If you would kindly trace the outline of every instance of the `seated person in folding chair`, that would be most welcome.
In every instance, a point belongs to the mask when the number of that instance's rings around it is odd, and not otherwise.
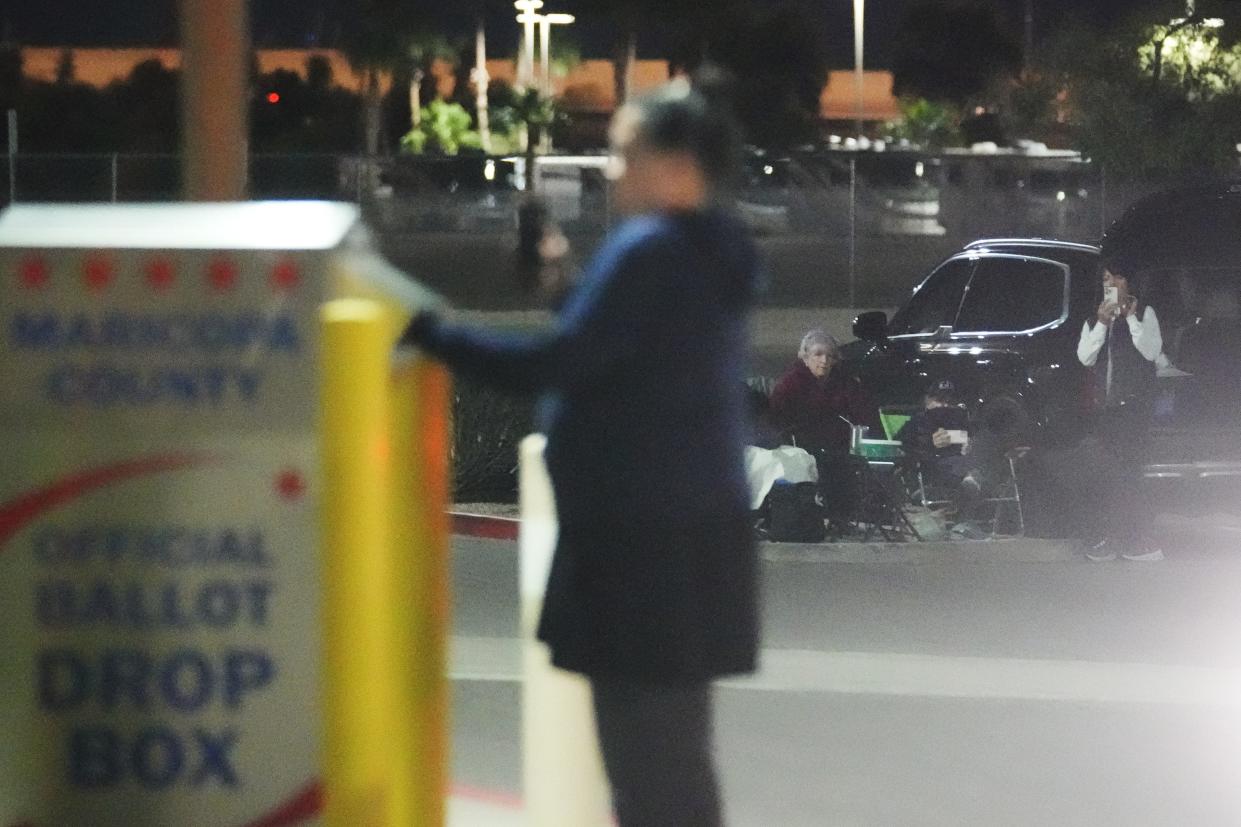
[[[916,413],[906,422],[897,435],[908,461],[920,470],[924,484],[946,491],[956,502],[958,508],[966,509],[980,499],[989,477],[993,477],[1004,457],[993,434],[972,421],[968,411],[959,401],[955,386],[949,379],[934,382],[926,393],[922,410]]]
[[[855,510],[858,487],[856,481],[866,462],[850,455],[851,425],[868,425],[874,434],[879,432],[878,409],[863,388],[857,377],[847,373],[842,365],[839,341],[823,330],[817,327],[807,332],[801,340],[797,359],[776,385],[771,395],[769,412],[772,420],[785,434],[791,443],[814,455],[818,464],[820,485],[830,519],[839,522],[848,520]]]

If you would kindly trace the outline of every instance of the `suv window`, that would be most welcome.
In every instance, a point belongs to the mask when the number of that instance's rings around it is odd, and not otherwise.
[[[972,257],[962,257],[949,260],[932,273],[915,292],[903,309],[894,316],[888,328],[888,336],[913,335],[933,333],[943,325],[953,325],[959,309],[962,296],[976,263]]]
[[[1059,320],[1064,312],[1064,295],[1067,273],[1063,266],[1051,262],[1012,256],[986,256],[978,261],[954,327],[955,333],[1016,332],[1032,330]]]

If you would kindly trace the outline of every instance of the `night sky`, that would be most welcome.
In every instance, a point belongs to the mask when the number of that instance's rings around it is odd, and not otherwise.
[[[176,0],[1,0],[0,23],[10,38],[26,45],[77,45],[81,46],[172,45],[177,41]],[[256,46],[332,46],[349,0],[251,0],[251,15]],[[1070,13],[1098,20],[1130,14],[1139,4],[1167,5],[1168,0],[1034,0],[1036,31],[1040,34],[1062,24]],[[831,66],[852,66],[852,0],[818,0],[805,3],[817,28],[822,32]],[[916,0],[870,0],[867,4],[866,64],[882,68],[890,58],[889,44],[905,9]],[[586,10],[590,3],[576,0],[579,23],[575,28],[584,56],[604,56],[609,33],[604,25],[591,21]],[[517,27],[506,13],[489,22],[489,36],[497,40],[493,52],[503,52],[504,44],[517,41]],[[1025,0],[994,0],[1015,32],[1019,36]],[[658,38],[652,35],[642,45],[643,51],[658,50]],[[554,10],[566,3],[548,0],[547,8]]]

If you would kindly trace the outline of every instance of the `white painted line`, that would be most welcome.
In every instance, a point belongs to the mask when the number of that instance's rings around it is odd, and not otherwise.
[[[891,653],[831,652],[764,649],[761,672],[750,678],[728,680],[722,684],[737,689],[960,698],[1241,706],[1241,670],[1134,663],[922,655]]]
[[[915,654],[764,649],[758,675],[721,681],[719,686],[732,690],[772,692],[797,692],[945,698],[1241,707],[1241,669],[1115,662],[922,655]],[[512,682],[521,681],[521,642],[517,639],[454,637],[451,675],[454,680]]]

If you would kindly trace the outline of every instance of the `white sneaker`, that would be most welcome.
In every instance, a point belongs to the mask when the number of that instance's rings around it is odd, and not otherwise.
[[[1105,562],[1112,561],[1117,559],[1117,553],[1115,549],[1115,543],[1105,539],[1092,545],[1086,550],[1085,555],[1088,560],[1092,562]]]
[[[1157,547],[1142,547],[1142,548],[1122,553],[1122,557],[1126,560],[1141,562],[1155,562],[1164,560],[1165,556],[1162,550]]]

